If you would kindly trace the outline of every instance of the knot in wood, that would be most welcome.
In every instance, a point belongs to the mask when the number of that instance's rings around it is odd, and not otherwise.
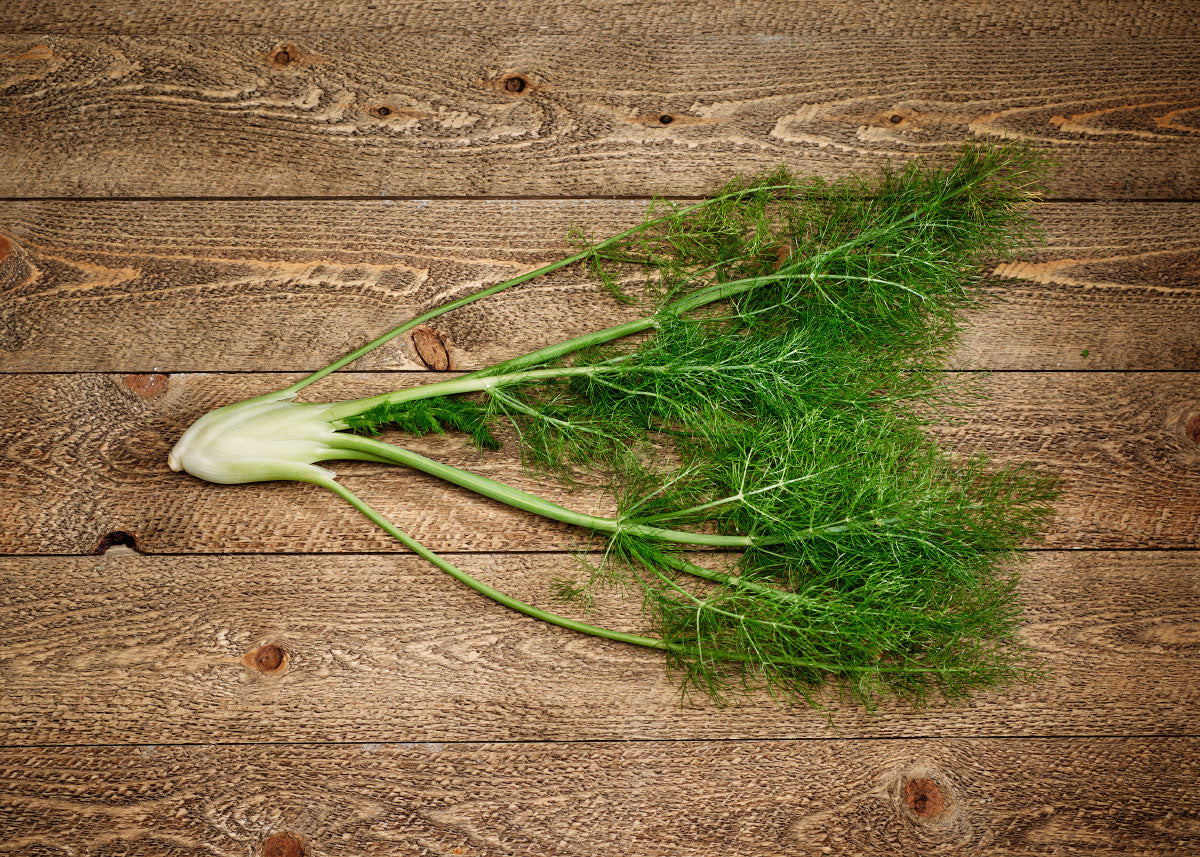
[[[287,833],[273,834],[264,842],[261,853],[263,857],[302,857],[304,850],[302,843],[293,835]]]
[[[923,819],[935,819],[942,813],[945,807],[945,798],[939,786],[932,779],[922,778],[907,781],[904,788],[905,799],[909,807],[916,816]]]
[[[674,120],[673,116],[669,114],[661,114],[658,120],[660,124],[667,125],[671,124]]]
[[[273,58],[274,63],[279,66],[286,66],[291,62],[292,58],[287,48],[282,48],[276,52]]]
[[[894,113],[889,117],[889,121],[893,124],[899,124],[903,122],[904,118],[902,114],[898,113]]]
[[[285,665],[287,658],[286,653],[282,647],[274,644],[266,644],[249,653],[245,659],[249,665],[260,672],[271,673],[280,671]]]
[[[151,398],[158,395],[167,389],[169,379],[168,375],[157,373],[146,374],[140,373],[126,374],[123,380],[126,387],[143,398]]]
[[[528,85],[526,79],[519,75],[513,75],[503,79],[503,87],[505,91],[515,94],[520,94],[525,90]]]
[[[1190,417],[1185,424],[1185,432],[1189,439],[1200,446],[1200,412]]]
[[[413,329],[412,338],[415,351],[423,364],[428,368],[435,371],[446,371],[450,369],[450,357],[442,337],[434,330],[424,326]]]

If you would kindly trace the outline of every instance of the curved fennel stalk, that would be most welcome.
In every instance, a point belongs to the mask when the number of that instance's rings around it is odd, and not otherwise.
[[[332,479],[316,482],[341,497],[364,516],[415,553],[466,586],[502,605],[522,614],[571,630],[606,639],[657,650],[695,654],[691,649],[645,636],[615,630],[575,620],[531,605],[492,587],[460,569],[410,536],[344,486]],[[736,579],[678,560],[667,560],[676,562],[680,568],[713,579],[737,583]],[[822,670],[835,668],[835,664],[812,660],[790,658],[777,661],[793,666]],[[741,653],[717,650],[706,653],[711,659],[743,662],[748,659]],[[922,668],[885,666],[877,668],[887,672],[921,672],[929,670]]]
[[[506,594],[470,575],[418,542],[333,478],[319,483],[347,501],[352,507],[415,553],[466,586],[506,607],[540,620],[586,634],[640,646],[657,649],[670,648],[663,641],[580,622],[536,607]]]

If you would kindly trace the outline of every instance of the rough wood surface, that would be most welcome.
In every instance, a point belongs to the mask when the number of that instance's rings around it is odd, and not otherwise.
[[[526,745],[482,744],[67,748],[0,751],[0,833],[12,853],[180,854],[247,855],[287,834],[309,854],[470,855],[717,855],[721,857],[842,854],[1017,855],[1186,855],[1200,851],[1200,756],[1195,738],[1168,740],[1116,739],[770,742]]]
[[[0,229],[0,745],[0,854],[189,855],[772,855],[776,854],[1195,855],[1200,839],[1200,249],[1200,22],[1194,0],[854,2],[850,0],[513,0],[196,0],[13,0],[0,6]],[[955,367],[993,369],[993,398],[938,434],[963,451],[987,450],[1063,474],[1064,493],[1045,549],[1025,555],[1026,640],[1052,670],[1045,680],[919,711],[885,705],[873,717],[831,698],[828,717],[760,698],[726,709],[681,700],[658,654],[550,628],[488,602],[407,554],[333,497],[303,485],[211,486],[166,470],[165,454],[187,423],[214,406],[281,386],[410,315],[564,254],[570,225],[609,233],[637,219],[647,195],[700,196],[736,173],[784,162],[802,172],[841,177],[972,139],[1027,139],[1059,161],[1042,215],[1049,246],[995,272],[1001,302],[976,312]],[[570,271],[444,318],[370,357],[318,389],[330,399],[366,394],[474,367],[627,317]],[[579,534],[404,471],[344,464],[342,479],[436,550],[518,596],[549,607],[552,577],[570,571]],[[481,456],[450,437],[412,446],[593,512],[609,508],[598,489],[542,487],[507,454]],[[640,629],[637,607],[607,593],[593,619]]]
[[[596,236],[611,234],[639,221],[645,201],[384,201],[239,201],[27,202],[9,204],[0,216],[0,371],[299,371],[315,369],[374,337],[389,324],[572,252],[566,237],[573,226],[587,224]],[[1188,203],[1049,203],[1038,209],[1048,245],[996,270],[1005,279],[993,290],[1003,301],[975,313],[957,366],[994,369],[1200,369],[1200,206]],[[576,271],[565,271],[439,318],[430,327],[431,347],[443,344],[450,367],[469,370],[634,316],[638,309],[618,306]],[[357,368],[446,368],[432,352],[420,356],[412,339],[403,338],[367,357]]]
[[[166,454],[187,425],[214,407],[288,385],[290,375],[91,375],[0,375],[0,553],[88,553],[111,531],[127,531],[148,552],[303,552],[399,550],[398,545],[329,493],[308,485],[264,483],[217,487],[167,469]],[[1062,476],[1063,495],[1047,535],[1049,547],[1194,548],[1200,545],[1200,483],[1194,478],[1200,458],[1200,375],[1189,373],[999,373],[990,380],[991,398],[938,433],[964,453],[988,451],[998,458],[1042,466]],[[561,550],[579,547],[580,533],[403,469],[347,461],[336,468],[346,485],[435,551]],[[523,472],[514,454],[475,452],[457,435],[406,440],[410,448],[546,495],[579,510],[612,513],[603,494],[585,483],[571,493]],[[334,400],[368,395],[439,376],[433,373],[345,373],[325,380],[318,398]]]
[[[536,33],[689,33],[708,36],[756,34],[813,38],[854,33],[865,36],[919,35],[932,42],[949,36],[1003,36],[1024,39],[1033,34],[1063,38],[1127,39],[1167,37],[1195,31],[1194,6],[1187,0],[1121,0],[1093,3],[974,0],[930,0],[917,4],[903,0],[880,0],[866,5],[848,0],[753,0],[644,0],[634,3],[623,0],[505,0],[342,0],[315,4],[301,0],[275,0],[267,5],[240,0],[200,0],[183,4],[174,0],[141,0],[136,4],[115,0],[10,0],[0,10],[0,32],[125,33],[181,33],[230,34],[361,30],[460,35],[464,28],[510,38]]]
[[[946,147],[971,137],[1031,139],[1062,165],[1051,181],[1052,193],[1071,198],[1196,198],[1200,191],[1200,40],[1194,20],[1147,46],[1137,39],[1073,38],[1033,29],[1022,36],[949,34],[936,40],[902,29],[871,37],[849,31],[820,38],[728,34],[719,39],[687,32],[532,34],[505,40],[468,30],[443,39],[419,33],[287,36],[9,36],[0,38],[0,196],[82,196],[570,195],[576,196],[704,193],[733,173],[785,162],[804,172],[838,175]]]
[[[658,653],[587,637],[529,619],[482,598],[416,558],[374,555],[317,557],[146,557],[114,547],[102,557],[0,558],[0,744],[33,744],[354,741],[532,740],[1023,735],[1175,735],[1194,732],[1200,696],[1200,559],[1192,552],[1039,552],[1022,569],[1026,641],[1051,672],[1044,680],[984,694],[964,704],[935,703],[923,711],[885,704],[872,716],[830,697],[826,713],[786,709],[762,694],[723,710],[701,699],[684,704]],[[456,557],[469,572],[524,600],[573,614],[551,596],[553,578],[575,569],[570,555],[483,555]],[[590,621],[627,630],[644,630],[638,603],[613,592],[602,594]]]

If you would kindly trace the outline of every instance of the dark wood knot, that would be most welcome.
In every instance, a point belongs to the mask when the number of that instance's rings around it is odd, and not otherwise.
[[[391,108],[386,105],[382,105],[375,108],[373,112],[377,117],[386,118],[390,116],[392,112]]]
[[[913,814],[922,819],[935,819],[942,813],[945,807],[945,799],[941,789],[932,779],[921,778],[906,781],[904,792],[906,801]]]
[[[307,52],[295,43],[278,44],[278,45],[258,55],[272,68],[279,69],[297,70],[323,61],[322,57]]]
[[[450,369],[450,357],[442,337],[434,330],[424,326],[414,328],[412,335],[413,344],[419,358],[427,368],[436,371],[446,371]]]
[[[1200,413],[1197,413],[1188,419],[1185,424],[1185,432],[1189,439],[1200,446]]]
[[[288,833],[279,833],[271,836],[262,844],[262,857],[303,857],[305,852],[302,844],[298,838]]]
[[[658,120],[660,124],[665,125],[669,125],[674,121],[674,117],[669,114],[661,114]]]
[[[527,80],[523,77],[519,75],[513,75],[503,79],[503,87],[505,91],[514,94],[520,94],[527,88],[528,84]]]
[[[275,644],[266,644],[246,654],[244,661],[252,668],[264,673],[276,673],[283,669],[287,662],[287,653],[283,648]]]
[[[900,124],[904,121],[904,116],[899,113],[893,113],[889,118],[890,123],[896,125]]]

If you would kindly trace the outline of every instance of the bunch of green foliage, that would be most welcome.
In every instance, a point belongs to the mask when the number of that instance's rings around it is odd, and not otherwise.
[[[1011,256],[1038,236],[1027,208],[1037,194],[1044,161],[1025,146],[965,146],[947,166],[916,161],[899,170],[833,182],[797,178],[784,168],[732,182],[705,201],[685,206],[656,200],[640,225],[596,243],[577,233],[577,254],[424,314],[283,391],[222,408],[198,421],[172,453],[172,466],[218,482],[279,478],[316,482],[336,492],[395,537],[477,591],[532,616],[583,632],[663,650],[689,689],[723,700],[740,689],[759,686],[816,704],[827,683],[868,706],[888,694],[919,703],[934,691],[948,698],[1034,674],[1028,653],[1017,638],[1020,611],[1012,562],[1020,545],[1036,537],[1054,493],[1051,477],[954,454],[929,437],[928,426],[969,399],[943,370],[964,310],[980,299],[984,264]],[[480,582],[423,547],[356,497],[316,461],[353,458],[415,467],[495,500],[585,529],[600,558],[577,580],[559,580],[558,595],[587,604],[597,586],[618,586],[641,597],[653,636],[632,635],[576,621],[520,602]],[[450,380],[352,401],[315,405],[292,402],[297,391],[420,322],[568,264],[584,266],[616,299],[643,308],[639,317]],[[610,488],[619,509],[612,519],[582,514],[502,483],[431,460],[374,436],[395,429],[411,434],[463,432],[481,449],[496,450],[507,429],[529,467],[570,481],[583,475]]]

